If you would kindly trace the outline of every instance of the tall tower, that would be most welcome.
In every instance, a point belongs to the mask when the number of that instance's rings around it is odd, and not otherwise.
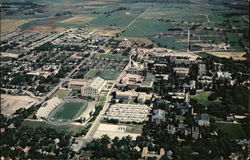
[[[190,28],[188,26],[188,35],[187,48],[187,52],[189,52],[190,46]]]

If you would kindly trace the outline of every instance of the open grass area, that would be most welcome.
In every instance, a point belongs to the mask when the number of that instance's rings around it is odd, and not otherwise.
[[[73,120],[75,117],[84,111],[87,105],[87,103],[83,101],[71,101],[60,104],[49,116],[49,119],[52,121],[61,121],[65,122]]]
[[[56,91],[51,97],[52,98],[58,96],[58,98],[63,99],[67,97],[71,92],[70,90],[64,90],[60,89]]]
[[[218,103],[220,103],[220,100],[218,99],[214,101],[209,101],[208,99],[209,95],[213,92],[209,91],[201,91],[203,92],[198,92],[194,95],[191,95],[191,99],[193,99],[197,100],[197,102],[205,106],[206,107],[213,104]]]
[[[106,59],[115,60],[126,60],[129,58],[126,56],[124,56],[120,54],[99,54],[101,55],[97,55],[96,58]]]
[[[246,138],[246,134],[243,129],[241,125],[241,124],[225,123],[216,123],[216,126],[223,132],[227,134],[233,138],[234,138],[238,139],[237,138],[241,139]]]
[[[65,125],[54,125],[47,123],[43,121],[31,120],[25,120],[22,124],[21,126],[23,127],[25,126],[35,128],[40,128],[38,127],[45,128],[52,128],[59,132],[62,132],[67,133],[71,135],[76,135],[74,134],[79,133],[83,130],[82,126],[78,125],[73,125],[69,124]]]
[[[84,76],[84,78],[90,78],[90,79],[94,78],[98,76],[106,80],[115,80],[118,76],[120,72],[115,70],[96,70],[92,69],[88,71]]]

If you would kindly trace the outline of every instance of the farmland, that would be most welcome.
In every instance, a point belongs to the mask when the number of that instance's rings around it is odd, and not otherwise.
[[[29,22],[30,21],[32,20],[30,19],[21,19],[15,20],[17,19],[13,20],[15,19],[3,19],[5,20],[1,20],[1,32],[6,32],[14,30],[18,27],[24,24]]]

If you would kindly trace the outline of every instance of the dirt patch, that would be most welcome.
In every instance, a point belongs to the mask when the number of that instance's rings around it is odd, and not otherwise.
[[[126,38],[130,41],[134,41],[138,43],[139,44],[143,44],[146,43],[144,44],[149,45],[153,43],[152,41],[147,38],[143,38],[131,37]]]
[[[10,116],[11,115],[18,109],[23,108],[28,108],[32,106],[33,104],[37,102],[37,99],[32,98],[28,96],[15,96],[4,94],[2,94],[1,97],[1,113],[4,115]]]
[[[14,30],[21,25],[26,23],[34,19],[30,19],[16,20],[10,20],[4,19],[6,20],[1,20],[1,32],[6,32]]]
[[[245,52],[207,52],[210,54],[218,57],[231,58],[231,56],[233,60],[246,60],[246,58],[242,56],[246,54]]]
[[[6,57],[17,58],[18,56],[19,55],[7,52],[1,52],[0,55],[2,57]]]
[[[56,32],[62,32],[68,29],[64,27],[50,26],[32,26],[27,29],[22,32],[41,32],[45,33]]]
[[[96,32],[97,35],[106,36],[113,36],[122,31],[120,30],[103,30]]]

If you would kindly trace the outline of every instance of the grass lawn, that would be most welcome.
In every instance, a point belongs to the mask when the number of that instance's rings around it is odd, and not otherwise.
[[[81,156],[86,156],[91,157],[92,155],[92,151],[83,151],[81,154]]]
[[[216,123],[216,126],[223,132],[227,134],[233,138],[238,138],[243,139],[241,138],[246,138],[246,135],[241,125],[241,124],[225,123]]]
[[[84,78],[91,78],[91,79],[96,77],[98,76],[106,80],[115,80],[118,76],[120,72],[115,70],[92,70],[92,69],[88,71],[84,76]]]
[[[49,117],[50,117],[50,120],[55,121],[70,121],[78,114],[86,108],[86,104],[88,104],[82,101],[82,102],[69,101],[71,102],[66,102],[60,105],[53,111]]]
[[[209,101],[208,99],[209,95],[213,92],[209,91],[201,91],[203,92],[198,92],[194,95],[191,96],[191,99],[194,99],[198,101],[198,103],[199,103],[207,107],[208,106],[216,103],[220,103],[220,100],[218,99],[214,101]]]
[[[76,135],[74,134],[79,133],[83,130],[82,126],[78,125],[69,125],[71,124],[63,125],[52,125],[42,121],[35,121],[29,120],[25,120],[22,124],[21,126],[23,127],[25,126],[35,128],[40,128],[38,127],[45,128],[52,128],[59,132],[62,132],[67,133],[71,135]]]
[[[63,99],[67,97],[71,92],[70,90],[64,90],[60,89],[56,91],[51,97],[52,98],[56,96],[58,96],[58,98]]]
[[[119,60],[126,60],[129,58],[126,56],[124,56],[120,54],[103,54],[95,56],[98,58],[104,59]]]
[[[185,120],[185,116],[177,115],[176,118],[177,120],[184,121]]]

